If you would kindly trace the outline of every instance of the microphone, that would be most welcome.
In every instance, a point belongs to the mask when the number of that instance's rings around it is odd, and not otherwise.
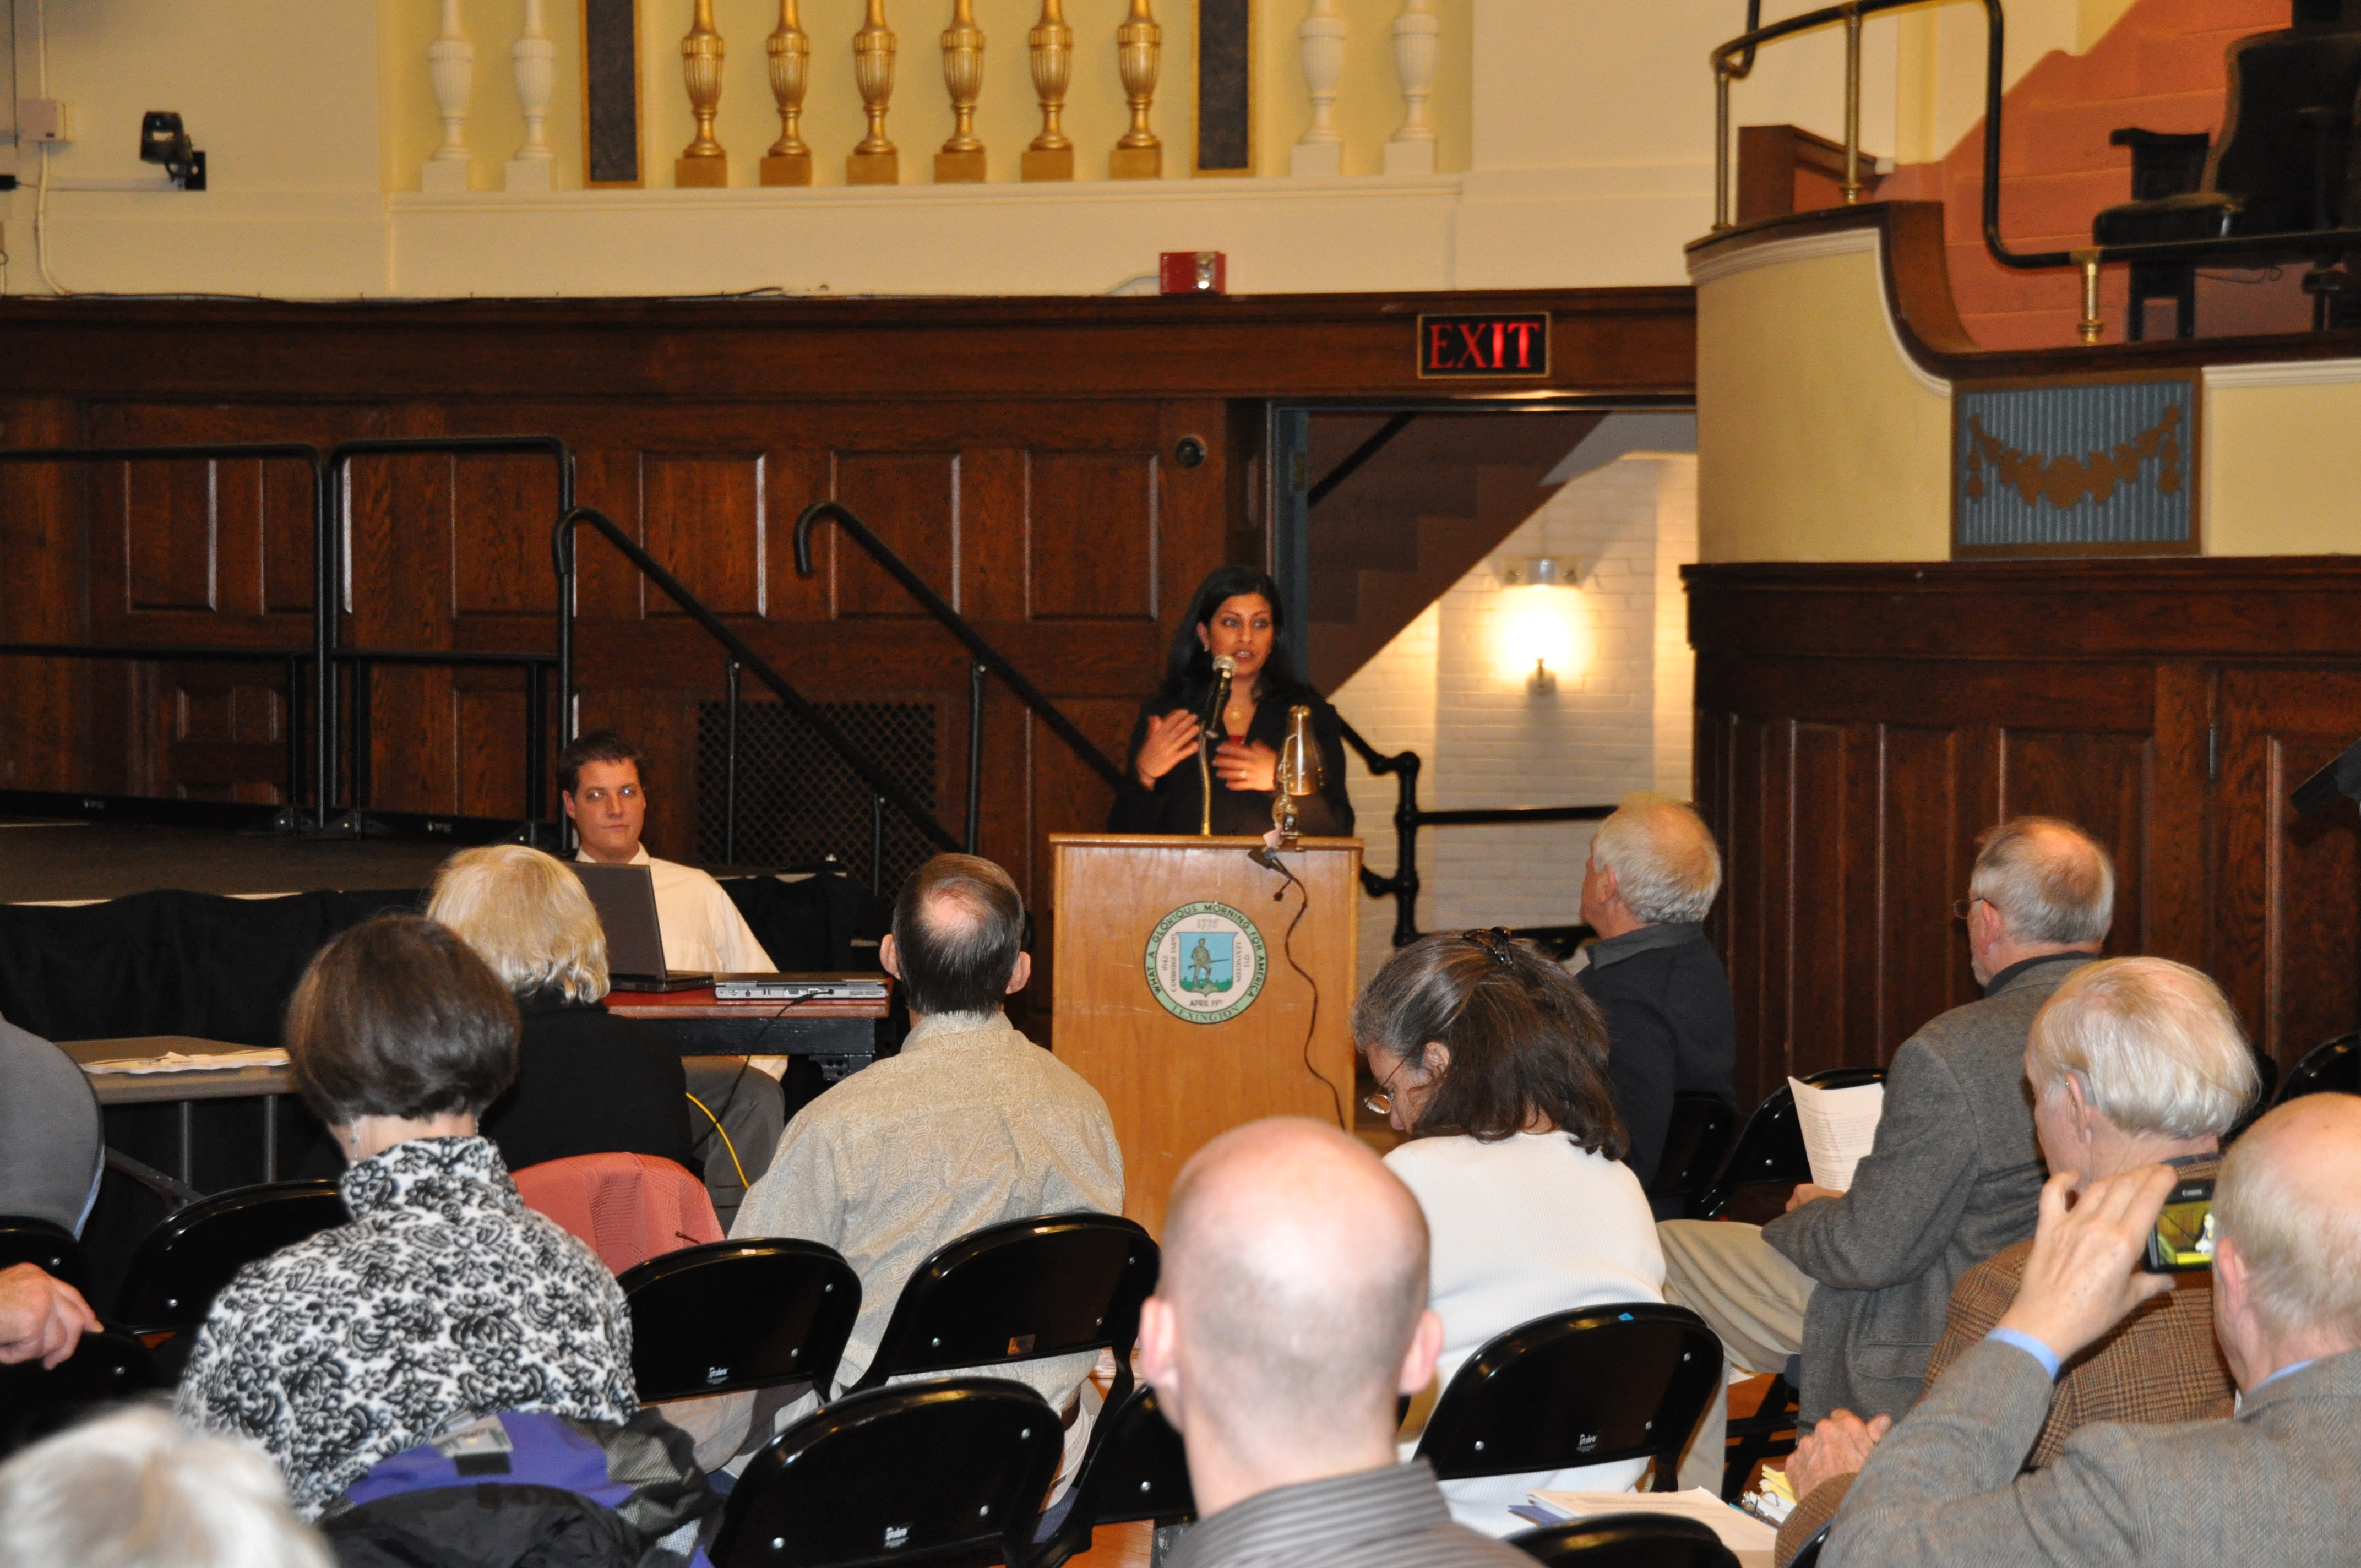
[[[1236,664],[1234,657],[1224,654],[1213,660],[1213,682],[1204,708],[1201,716],[1201,728],[1206,734],[1219,736],[1222,732],[1219,728],[1227,701]]]

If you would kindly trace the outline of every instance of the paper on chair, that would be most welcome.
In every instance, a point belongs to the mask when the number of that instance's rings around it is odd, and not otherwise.
[[[81,1064],[86,1073],[131,1075],[289,1066],[290,1058],[283,1048],[259,1047],[213,1053],[189,1053],[169,1052],[158,1057],[114,1058]]]
[[[1871,1150],[1882,1113],[1883,1088],[1882,1083],[1831,1090],[1807,1084],[1791,1077],[1789,1082],[1815,1185],[1839,1191],[1850,1190],[1858,1160]]]
[[[1684,1492],[1640,1492],[1537,1491],[1529,1494],[1536,1505],[1564,1519],[1576,1519],[1631,1512],[1659,1513],[1700,1520],[1712,1528],[1722,1543],[1735,1552],[1767,1553],[1774,1547],[1778,1533],[1773,1527],[1726,1503],[1701,1486]]]

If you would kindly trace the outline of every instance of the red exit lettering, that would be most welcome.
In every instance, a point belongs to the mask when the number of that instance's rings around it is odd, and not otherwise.
[[[1547,376],[1549,317],[1544,313],[1511,315],[1430,315],[1420,319],[1419,373],[1422,376]]]

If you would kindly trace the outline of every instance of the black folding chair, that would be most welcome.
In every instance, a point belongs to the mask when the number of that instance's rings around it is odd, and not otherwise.
[[[1036,1544],[1029,1568],[1053,1568],[1090,1547],[1095,1527],[1147,1519],[1168,1525],[1195,1517],[1184,1443],[1160,1410],[1153,1387],[1141,1386],[1119,1407],[1109,1406],[1071,1489],[1066,1515],[1050,1534]]]
[[[1134,1384],[1129,1364],[1141,1304],[1153,1290],[1160,1264],[1158,1246],[1133,1221],[1098,1213],[1076,1213],[1012,1221],[982,1229],[946,1244],[923,1262],[905,1284],[872,1363],[848,1393],[877,1388],[895,1377],[995,1365],[1111,1348],[1118,1369],[1105,1403],[1112,1409],[1126,1398]]]
[[[114,1325],[136,1334],[182,1332],[201,1325],[214,1299],[241,1267],[349,1219],[335,1180],[321,1179],[251,1186],[219,1193],[187,1205],[159,1223],[138,1245],[112,1315]]]
[[[1703,1521],[1640,1511],[1598,1516],[1521,1532],[1506,1538],[1506,1542],[1542,1563],[1569,1568],[1737,1568],[1738,1558]]]
[[[858,1276],[840,1254],[821,1244],[795,1239],[762,1238],[715,1242],[684,1248],[649,1259],[619,1277],[633,1322],[633,1374],[641,1399],[645,1404],[808,1381],[826,1395],[859,1312],[862,1294]]]
[[[1042,1497],[1054,1475],[1063,1443],[1058,1415],[1029,1388],[1003,1379],[962,1377],[921,1382],[848,1395],[771,1440],[752,1456],[729,1498],[710,1555],[717,1568],[854,1568],[879,1563],[1025,1563]]]
[[[38,1359],[0,1368],[0,1459],[76,1421],[96,1409],[131,1398],[159,1386],[157,1374],[149,1354],[140,1341],[126,1334],[112,1332],[82,1334],[74,1354],[54,1369],[44,1369]]]
[[[0,1271],[27,1262],[88,1296],[86,1273],[79,1245],[70,1231],[49,1221],[25,1216],[0,1215]]]
[[[1763,1100],[1748,1118],[1723,1168],[1692,1212],[1698,1219],[1738,1218],[1733,1204],[1755,1214],[1762,1205],[1747,1206],[1742,1201],[1749,1196],[1766,1201],[1771,1193],[1746,1193],[1746,1189],[1784,1187],[1809,1180],[1810,1168],[1790,1089],[1783,1082]],[[1843,1089],[1883,1081],[1885,1070],[1877,1067],[1839,1067],[1806,1075],[1802,1080],[1817,1088]],[[1781,1209],[1775,1205],[1757,1216],[1764,1221],[1776,1216]],[[1778,1205],[1784,1205],[1785,1192],[1775,1193]]]
[[[1675,1218],[1687,1212],[1687,1205],[1704,1197],[1730,1153],[1739,1124],[1734,1108],[1718,1095],[1708,1092],[1676,1091],[1660,1160],[1647,1192],[1660,1218]]]
[[[1655,1460],[1653,1490],[1675,1491],[1679,1455],[1721,1377],[1721,1349],[1712,1331],[1692,1310],[1653,1301],[1591,1307],[1539,1318],[1494,1337],[1460,1367],[1435,1404],[1417,1449],[1443,1479],[1546,1471],[1643,1457]]]
[[[2281,1104],[2308,1094],[2324,1091],[2361,1093],[2361,1033],[2349,1033],[2331,1038],[2310,1051],[2290,1069],[2279,1086],[2272,1103]]]

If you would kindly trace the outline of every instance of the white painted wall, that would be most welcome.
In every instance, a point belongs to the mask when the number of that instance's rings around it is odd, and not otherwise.
[[[1346,0],[1345,178],[1325,182],[1285,179],[1286,150],[1308,118],[1294,38],[1304,0],[1266,0],[1256,7],[1257,179],[1189,179],[1194,8],[1190,0],[1157,0],[1168,49],[1155,122],[1168,147],[1167,179],[1142,186],[1105,180],[1105,151],[1123,118],[1111,41],[1126,0],[1069,0],[1078,54],[1070,115],[1083,178],[1067,192],[1024,188],[1009,177],[1034,118],[1022,37],[1038,0],[977,0],[989,41],[981,129],[994,159],[992,185],[932,187],[930,156],[950,126],[935,40],[946,6],[891,0],[900,47],[892,131],[906,155],[903,189],[844,189],[841,159],[861,128],[848,66],[852,0],[809,0],[814,82],[805,121],[824,188],[785,192],[752,187],[757,159],[777,130],[762,65],[771,0],[717,0],[729,53],[720,125],[734,189],[672,191],[671,161],[689,135],[677,53],[686,0],[646,0],[642,12],[647,190],[580,192],[579,8],[558,0],[546,6],[560,68],[550,123],[561,190],[550,197],[510,200],[497,187],[522,131],[508,68],[518,0],[461,0],[475,54],[471,194],[420,196],[417,166],[438,137],[423,52],[437,26],[433,0],[47,0],[50,93],[74,104],[82,133],[50,159],[56,181],[153,178],[134,156],[141,111],[177,108],[212,164],[206,194],[52,190],[47,248],[59,284],[80,291],[215,291],[291,296],[696,293],[752,288],[974,294],[1093,292],[1151,268],[1159,248],[1224,248],[1240,292],[1680,283],[1681,248],[1710,222],[1712,99],[1706,53],[1743,23],[1740,0],[1442,0],[1441,175],[1393,181],[1374,171],[1401,109],[1389,29],[1400,0]],[[1958,84],[1981,80],[1977,7],[1960,1],[1869,25],[1863,142],[1873,151],[1916,156],[1955,132]],[[1734,98],[1737,120],[1841,130],[1841,50],[1832,32],[1767,52]],[[2010,8],[2012,73],[2047,47],[2074,47],[2125,0],[2017,0]],[[39,162],[0,144],[0,168],[28,176],[28,188],[0,197],[8,256],[0,289],[38,293],[30,177]],[[14,0],[16,93],[35,93],[37,0]],[[1812,0],[1773,0],[1774,16]]]
[[[1382,751],[1417,750],[1426,761],[1421,803],[1430,808],[1609,803],[1632,789],[1655,788],[1684,798],[1689,794],[1693,672],[1677,568],[1696,556],[1696,458],[1684,455],[1627,456],[1573,481],[1333,696],[1341,713]],[[1575,924],[1590,824],[1428,828],[1421,836],[1422,928]],[[1563,671],[1554,695],[1530,694],[1510,648],[1526,595],[1563,598],[1579,648],[1578,669]],[[1392,872],[1394,784],[1352,764],[1354,802],[1373,871]],[[1496,560],[1543,555],[1581,559],[1586,572],[1578,590],[1501,589]],[[1361,959],[1364,980],[1389,949],[1391,902],[1365,907]]]

